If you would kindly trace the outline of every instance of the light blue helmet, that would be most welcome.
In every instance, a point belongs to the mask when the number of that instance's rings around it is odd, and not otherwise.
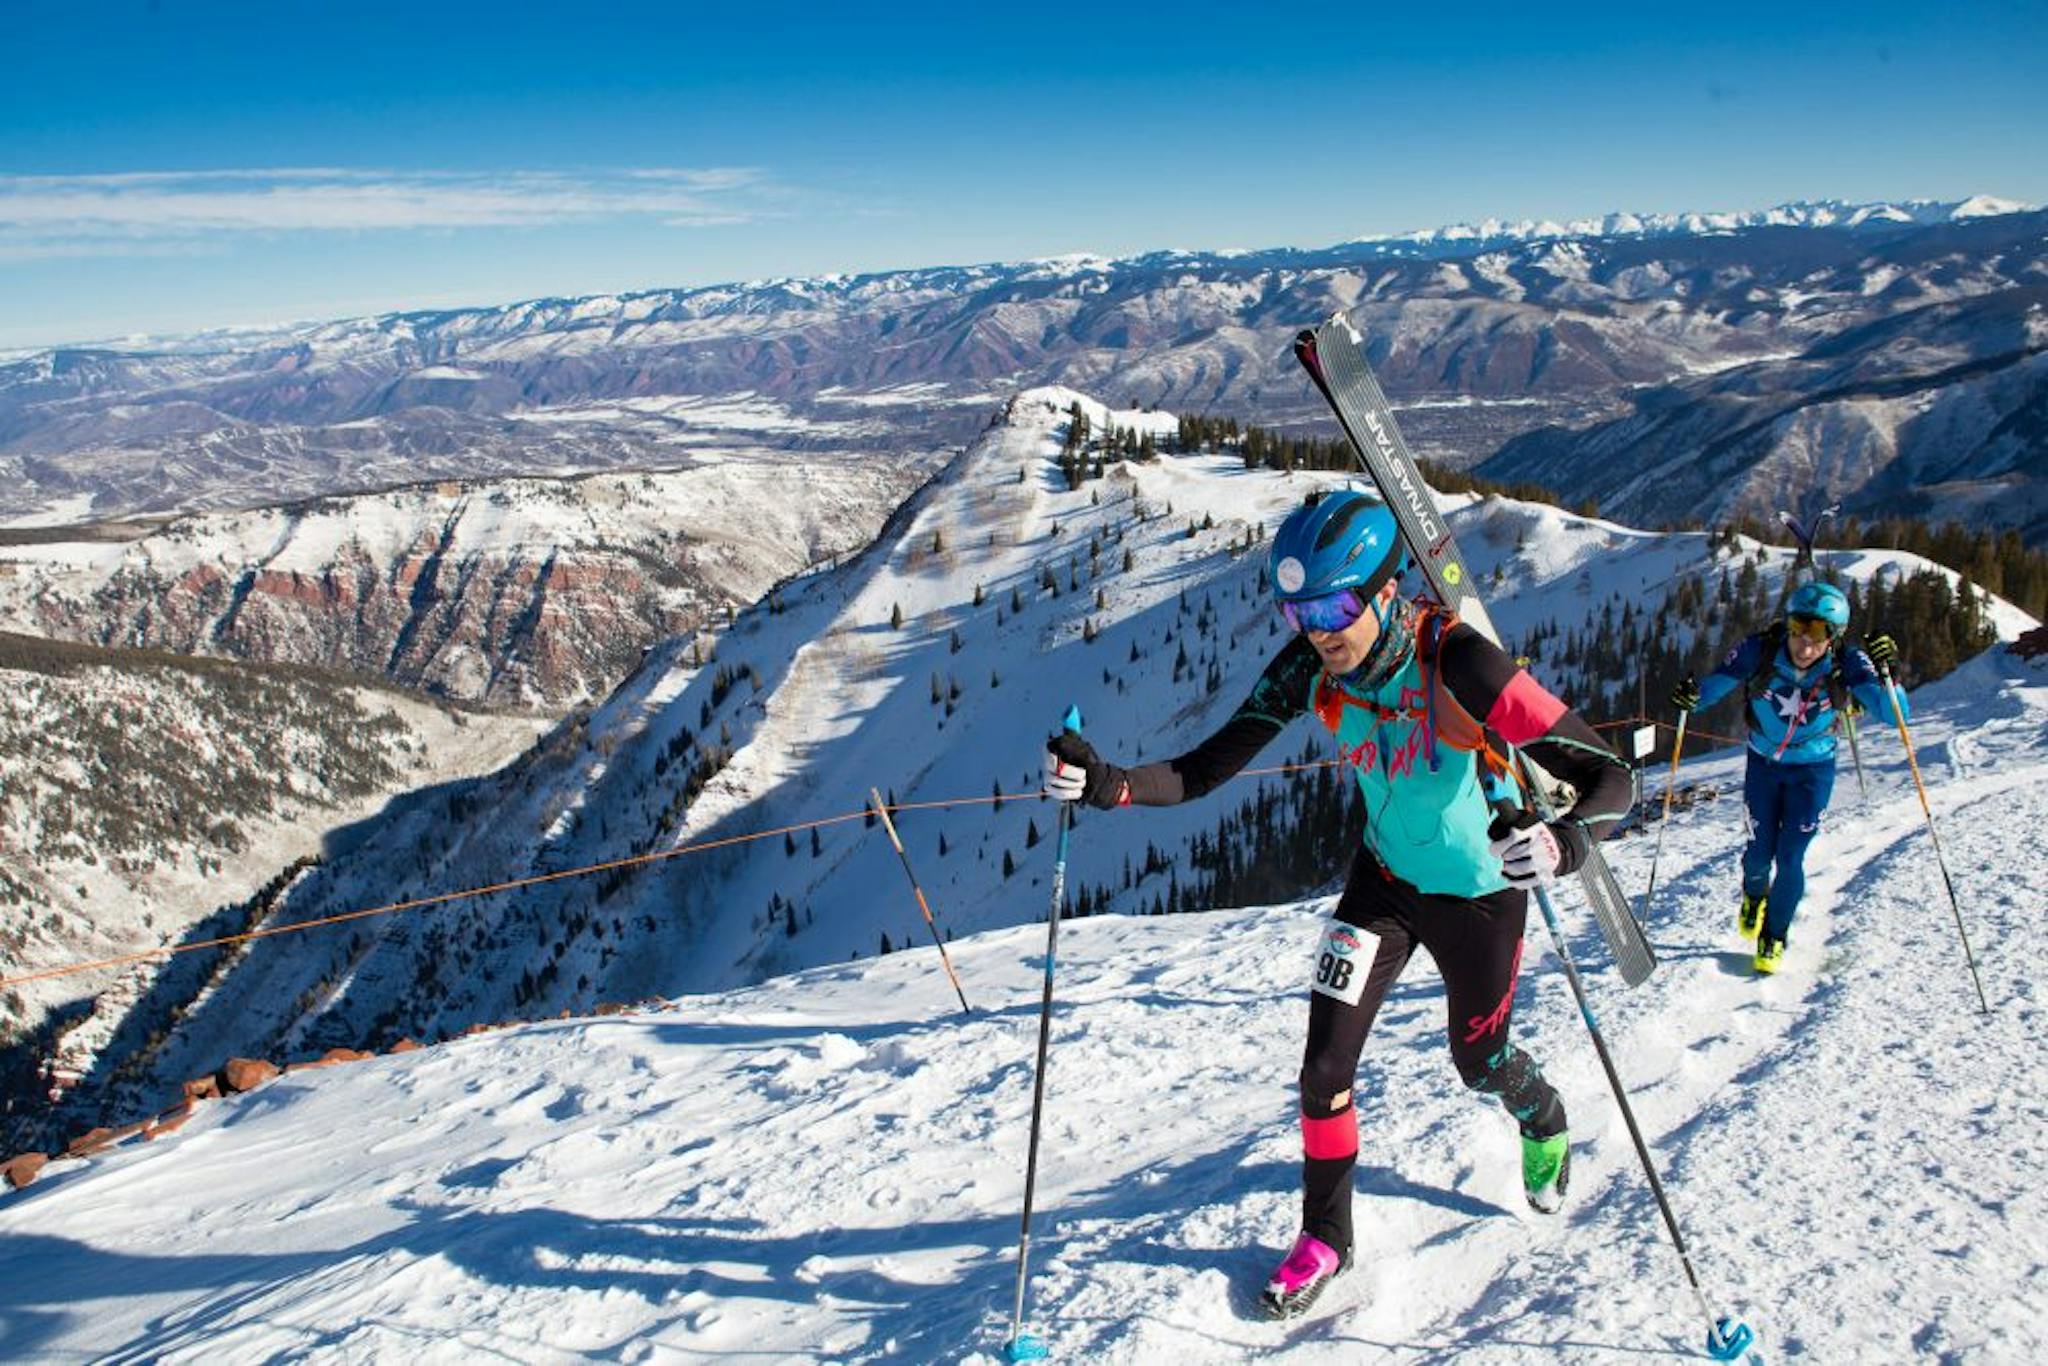
[[[1842,591],[1833,585],[1815,580],[1807,582],[1794,591],[1787,603],[1787,615],[1812,618],[1826,622],[1835,636],[1843,633],[1848,625],[1850,613],[1848,600]]]
[[[1404,569],[1405,556],[1396,520],[1389,509],[1354,490],[1345,489],[1315,497],[1290,513],[1279,529],[1269,553],[1269,573],[1277,596],[1284,601],[1300,601],[1324,596],[1349,588],[1368,598]]]

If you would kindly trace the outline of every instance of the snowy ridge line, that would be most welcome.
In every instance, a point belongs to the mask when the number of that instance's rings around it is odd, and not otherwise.
[[[539,885],[624,867],[637,866],[869,817],[873,809],[864,809],[685,846],[383,905],[215,938],[155,948],[105,959],[76,963],[0,979],[0,991],[90,971],[122,966],[410,910]],[[978,805],[1046,798],[1044,793],[952,798],[885,805],[879,809],[887,813]],[[1339,765],[1342,760],[1329,759],[1241,771],[1240,777],[1271,776]]]

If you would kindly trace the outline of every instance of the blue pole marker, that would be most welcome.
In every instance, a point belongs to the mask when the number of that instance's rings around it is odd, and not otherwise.
[[[1049,1347],[1041,1338],[1022,1332],[1028,1271],[1028,1256],[1049,1051],[1058,929],[1063,902],[1071,804],[1062,800],[1057,817],[1056,860],[1053,873],[1032,1112],[1011,1335],[1004,1354],[1008,1362],[1044,1360],[1050,1357]],[[1062,730],[1079,735],[1084,721],[1078,707],[1071,704],[1061,720]]]
[[[1754,1343],[1754,1334],[1747,1323],[1721,1317],[1710,1332],[1707,1343],[1707,1351],[1716,1361],[1731,1362],[1739,1361]]]

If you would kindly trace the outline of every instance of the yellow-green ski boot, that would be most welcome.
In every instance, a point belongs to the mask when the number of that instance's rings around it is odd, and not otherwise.
[[[1754,971],[1760,976],[1768,976],[1774,974],[1781,965],[1785,951],[1786,945],[1784,940],[1762,936],[1757,941],[1753,963]]]
[[[1767,900],[1767,896],[1755,896],[1745,893],[1742,898],[1738,916],[1738,934],[1745,942],[1756,942],[1764,923]]]

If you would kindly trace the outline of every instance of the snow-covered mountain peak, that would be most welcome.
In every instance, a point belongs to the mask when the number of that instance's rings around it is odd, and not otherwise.
[[[1762,226],[1855,229],[1885,225],[1923,225],[2031,211],[2035,206],[1978,194],[1959,201],[1915,199],[1855,203],[1833,200],[1793,201],[1758,210],[1655,212],[1614,212],[1560,222],[1546,219],[1505,220],[1489,217],[1476,224],[1462,223],[1387,235],[1372,235],[1356,239],[1362,243],[1388,243],[1430,248],[1453,246],[1478,248],[1567,237],[1628,238],[1715,234]]]

